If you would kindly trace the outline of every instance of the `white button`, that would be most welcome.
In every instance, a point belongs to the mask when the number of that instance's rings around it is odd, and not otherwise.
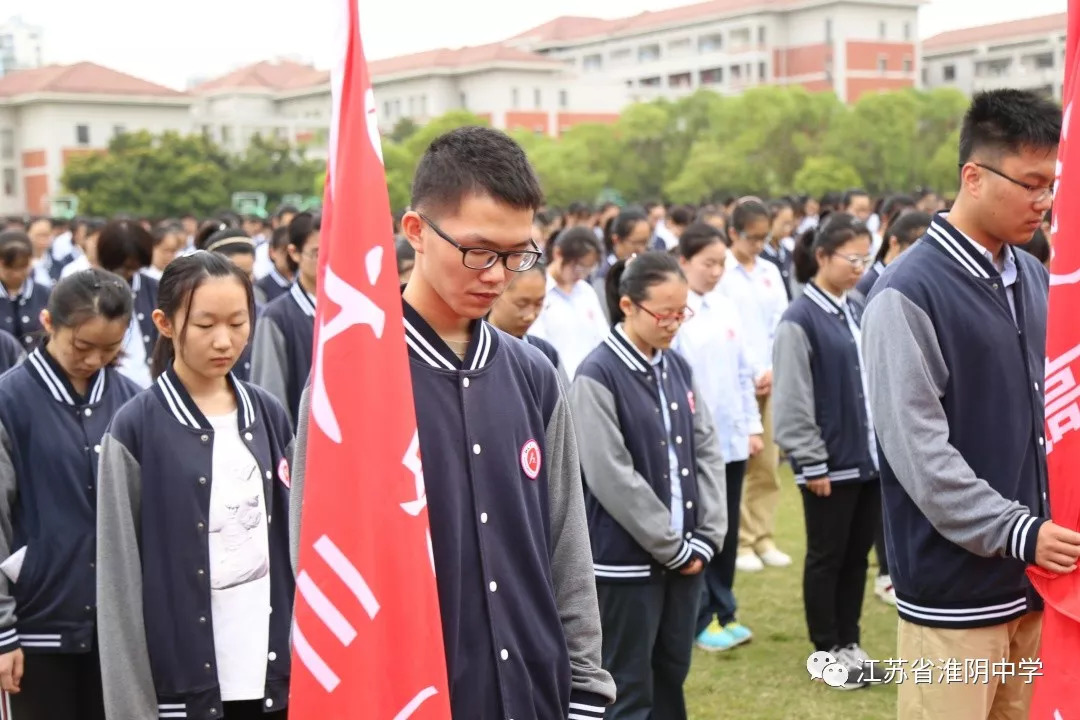
[[[478,444],[474,444],[472,449],[474,454],[479,455],[481,452],[481,446]]]
[[[480,518],[480,520],[482,524],[486,524],[488,520],[488,515],[485,511],[485,513],[481,513]]]
[[[1039,385],[1036,381],[1034,384],[1034,388],[1037,393],[1039,390]]]
[[[144,314],[142,313],[138,313],[137,318],[140,321],[144,320]]]
[[[667,379],[668,376],[666,372],[664,372],[663,371],[662,376],[663,379]]]
[[[494,580],[489,583],[489,588],[492,593],[496,592],[497,588],[497,584]]]
[[[688,469],[684,468],[681,471],[681,475],[685,477],[688,476],[689,472]]]
[[[208,442],[209,438],[209,436],[205,434],[201,435],[200,439],[203,443]]]
[[[145,344],[150,342],[150,336],[146,335],[145,334],[143,338]]]
[[[273,704],[273,700],[268,698],[265,702],[267,708],[268,707],[272,707]]]
[[[270,471],[268,469],[265,473],[266,480],[267,479],[271,479],[272,475]]]
[[[1038,444],[1041,446],[1044,446],[1044,440],[1041,436],[1038,440]]]
[[[94,448],[95,453],[96,453],[100,454],[101,448],[101,446],[99,445],[95,445]]]
[[[90,417],[92,415],[92,411],[89,407],[84,409],[84,414],[86,417]]]
[[[688,509],[692,509],[693,507],[693,502],[691,501],[687,501],[686,504],[686,508]]]
[[[685,535],[686,539],[688,540],[692,538],[692,534],[691,532],[687,532]]]
[[[268,653],[268,659],[271,661],[275,661],[277,656],[275,652],[272,651]]]
[[[508,660],[509,656],[508,650],[504,649],[500,651],[500,656],[503,661],[504,661]]]
[[[30,319],[29,318],[28,316],[23,316],[22,318],[22,322],[24,323],[28,323]]]
[[[673,401],[670,405],[670,409],[673,411],[677,411],[678,409],[678,404],[674,402]]]
[[[677,436],[676,439],[676,443],[678,444],[682,444],[683,440],[681,436]]]
[[[464,378],[463,381],[463,386],[467,389],[470,385],[470,379],[468,378]]]
[[[247,441],[251,441],[253,439],[253,435],[249,432],[244,434],[246,435],[244,436]]]

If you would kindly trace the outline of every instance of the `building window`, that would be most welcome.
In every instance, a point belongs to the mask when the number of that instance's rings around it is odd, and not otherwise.
[[[587,72],[599,71],[602,67],[602,54],[593,54],[591,55],[586,55],[583,60],[583,70]]]
[[[903,72],[908,73],[912,72],[912,67],[913,63],[911,58],[905,57],[902,62]]]
[[[1054,66],[1054,58],[1052,52],[1046,52],[1037,55],[1031,56],[1027,59],[1030,65],[1037,69],[1052,69]]]
[[[887,36],[887,23],[884,21],[879,21],[879,39],[885,40]]]
[[[0,159],[10,160],[14,158],[14,131],[10,129],[0,130]]]
[[[750,29],[748,28],[741,28],[732,31],[730,39],[731,45],[733,49],[743,49],[749,46],[751,38]]]
[[[534,88],[534,108],[539,110],[542,106],[542,90],[539,88]]]
[[[831,18],[826,18],[825,23],[825,42],[832,42],[833,38],[833,26]]]
[[[767,31],[766,26],[759,26],[758,31],[758,45],[762,47],[766,45]]]
[[[86,146],[90,145],[90,129],[88,125],[76,125],[76,144],[79,146]]]
[[[649,45],[641,46],[638,51],[638,62],[649,62],[658,60],[660,57],[660,46],[657,42]]]
[[[668,43],[668,48],[669,54],[676,55],[683,55],[689,53],[691,45],[691,39],[687,37],[676,40],[673,40]]]
[[[714,34],[703,36],[699,38],[698,45],[699,52],[704,53],[718,51],[722,49],[724,44],[722,33],[714,33]]]
[[[645,78],[640,79],[639,85],[643,87],[661,87],[661,79],[658,75],[653,77]]]
[[[232,136],[231,127],[224,125],[220,127],[221,129],[220,137],[223,144],[228,144],[232,141]]]
[[[668,84],[670,88],[690,88],[692,85],[692,77],[690,72],[669,75]]]
[[[467,101],[467,94],[464,92],[459,92],[459,104],[462,109],[467,109],[468,106]]]
[[[113,137],[118,137],[126,133],[126,129],[124,125],[116,124],[113,128]]]
[[[419,113],[421,117],[427,117],[427,99],[426,95],[421,95],[420,100]]]
[[[723,68],[718,67],[700,71],[699,79],[700,85],[717,85],[723,83]]]
[[[879,74],[884,74],[887,70],[888,60],[887,56],[882,54],[878,56],[877,66]]]
[[[389,101],[384,101],[384,118],[390,118],[391,114],[391,105]]]
[[[903,27],[904,39],[906,41],[911,41],[912,37],[912,26],[910,22],[905,22]]]
[[[630,60],[633,53],[631,48],[621,48],[610,52],[610,59],[614,62],[626,62]]]
[[[15,197],[16,180],[15,168],[3,168],[3,189],[5,197]]]
[[[760,62],[758,66],[758,77],[761,82],[767,80],[767,64],[764,62]]]
[[[993,60],[980,62],[976,63],[975,70],[976,77],[1002,77],[1006,75],[1010,72],[1011,64],[1011,58],[1002,58]]]
[[[515,87],[511,91],[511,107],[515,109],[519,108],[519,89]]]
[[[402,105],[400,99],[396,99],[394,102],[394,112],[395,116],[399,118],[402,117]]]
[[[946,81],[954,81],[956,77],[956,69],[955,65],[950,64],[948,65],[944,65],[942,69],[943,71],[943,79]]]
[[[733,82],[741,81],[742,77],[742,65],[732,65],[730,68],[730,76]]]
[[[564,89],[559,90],[559,107],[564,109],[569,106],[568,95],[568,91]]]
[[[412,95],[408,99],[408,114],[411,118],[415,113],[415,99]]]

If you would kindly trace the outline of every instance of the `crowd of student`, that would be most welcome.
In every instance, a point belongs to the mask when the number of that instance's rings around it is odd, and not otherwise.
[[[754,636],[738,618],[735,573],[787,567],[794,561],[774,539],[782,459],[789,463],[802,498],[806,531],[803,600],[810,643],[848,668],[847,690],[871,683],[859,628],[871,546],[877,555],[876,596],[900,609],[902,647],[922,653],[904,627],[978,629],[1019,620],[1038,605],[1023,595],[1022,561],[1067,570],[1080,552],[1065,533],[1043,541],[1045,462],[1034,452],[1041,398],[1035,351],[1049,243],[1039,224],[1051,205],[1036,162],[1018,179],[985,163],[1048,149],[1055,121],[1027,115],[1055,111],[1024,95],[973,104],[962,141],[963,185],[954,207],[929,190],[877,199],[856,188],[820,198],[734,199],[718,205],[543,208],[538,184],[520,148],[498,132],[468,127],[435,140],[416,171],[412,208],[397,218],[397,254],[455,718],[685,718],[683,690],[694,644],[709,652],[729,652]],[[304,477],[302,454],[307,428],[320,238],[319,216],[282,206],[267,223],[226,212],[201,222],[193,216],[165,221],[8,218],[0,238],[0,477],[0,686],[16,718],[285,718],[287,710],[293,570]],[[977,326],[934,336],[939,312],[962,324],[950,298],[964,269],[1000,287],[1027,350],[999,368],[1037,390],[989,469],[968,458],[978,438],[954,430],[953,422],[978,423],[971,397],[1001,378],[980,375]],[[1026,249],[980,256],[960,225],[1000,236],[971,174],[985,168],[1003,183],[1027,189]],[[981,516],[961,523],[934,503],[962,504],[968,465],[977,465]],[[913,448],[897,417],[918,425],[921,411],[938,423],[938,435]],[[868,298],[886,325],[908,317],[910,331],[863,330]],[[941,703],[915,691],[900,699],[907,713]],[[963,303],[986,306],[985,328],[1000,322],[977,287]],[[915,479],[926,467],[945,497],[931,497]],[[970,581],[967,588],[945,588],[954,572]],[[992,478],[1020,463],[1026,477]],[[929,337],[937,337],[930,360],[921,359]],[[992,412],[1009,413],[1007,393]]]

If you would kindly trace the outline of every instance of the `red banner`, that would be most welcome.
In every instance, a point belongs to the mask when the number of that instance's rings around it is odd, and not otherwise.
[[[1080,134],[1080,117],[1074,122],[1072,112],[1077,93],[1080,40],[1080,0],[1069,0],[1064,96],[1064,115],[1057,170],[1052,237],[1051,286],[1050,290],[1045,388],[1046,446],[1048,454],[1050,501],[1054,523],[1073,529],[1080,529],[1080,482],[1077,477],[1080,460],[1080,394],[1080,326],[1076,319],[1076,309],[1080,307]],[[1080,570],[1062,577],[1032,566],[1027,573],[1046,602],[1040,654],[1044,673],[1035,680],[1035,693],[1030,717],[1036,720],[1080,720],[1080,694],[1075,690],[1080,683]]]
[[[357,3],[353,0],[335,0],[340,10],[334,41],[335,64],[331,72],[333,100],[329,163],[321,231],[320,267],[311,390],[311,406],[293,637],[293,663],[289,716],[295,720],[369,720],[444,719],[450,716],[444,653],[422,471],[404,332],[389,205],[375,104],[360,37]]]

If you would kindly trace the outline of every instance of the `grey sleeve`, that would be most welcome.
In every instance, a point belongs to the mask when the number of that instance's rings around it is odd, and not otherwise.
[[[251,360],[251,382],[263,388],[279,400],[289,416],[290,422],[295,426],[288,398],[287,372],[288,366],[285,338],[279,327],[268,318],[256,323]]]
[[[141,471],[137,462],[125,446],[107,433],[103,438],[98,471],[96,576],[98,638],[104,701],[110,720],[142,720],[158,716],[158,703],[151,671],[144,624],[141,559],[139,533],[141,510]]]
[[[291,559],[294,575],[297,571],[300,542],[300,535],[306,465],[306,454],[310,412],[310,383],[302,393],[298,410],[299,420],[295,439],[293,445],[293,451],[290,475],[289,541]]]
[[[585,483],[606,511],[656,560],[670,569],[680,569],[692,559],[692,546],[671,527],[671,512],[658,497],[649,484],[634,468],[632,458],[624,442],[612,392],[595,380],[579,374],[571,385],[569,396]]]
[[[773,389],[773,427],[775,442],[797,462],[806,480],[817,480],[829,476],[828,451],[816,418],[813,379],[810,366],[811,348],[803,328],[796,323],[784,321],[778,326],[773,349],[774,384]]]
[[[602,636],[595,582],[592,569],[592,557],[583,497],[581,476],[574,428],[566,396],[560,391],[560,398],[546,428],[546,440],[549,493],[549,506],[552,542],[551,555],[552,576],[557,604],[562,622],[570,658],[572,689],[571,701],[592,704],[597,700],[584,696],[575,699],[574,694],[589,694],[603,697],[604,706],[614,701],[615,686],[610,674],[601,667]]]
[[[1003,497],[982,478],[977,477],[960,452],[949,443],[949,422],[941,401],[950,375],[930,316],[896,289],[884,289],[870,302],[863,320],[863,350],[869,376],[873,379],[869,388],[872,412],[880,446],[900,485],[933,526],[943,537],[979,556],[1011,556],[1033,564],[1039,528],[1047,519],[1033,516],[1027,507]]]
[[[12,552],[13,533],[12,514],[17,499],[17,479],[11,456],[11,440],[4,425],[0,425],[0,561],[10,556]],[[9,580],[0,573],[0,654],[11,652],[19,648],[20,643],[16,628],[16,608]]]
[[[726,477],[726,466],[712,414],[705,402],[695,382],[693,389],[697,407],[694,416],[694,445],[697,468],[698,504],[696,510],[696,530],[690,542],[707,563],[723,544],[728,527]],[[702,538],[708,542],[704,545],[697,541]]]

